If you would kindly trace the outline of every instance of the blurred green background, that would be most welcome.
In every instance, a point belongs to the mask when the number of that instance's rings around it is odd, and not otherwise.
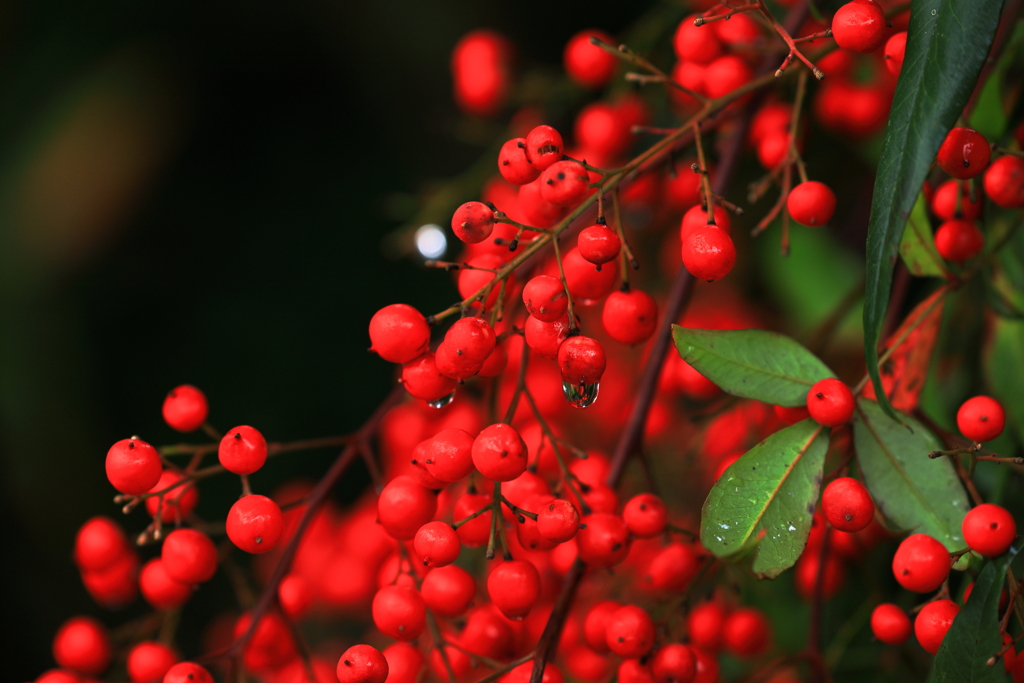
[[[367,354],[366,322],[377,307],[397,301],[437,310],[457,298],[449,278],[382,256],[381,238],[398,225],[388,208],[406,204],[425,181],[454,175],[478,159],[482,148],[459,140],[448,69],[448,53],[461,35],[477,26],[495,28],[515,41],[523,58],[557,69],[566,37],[593,24],[614,32],[650,7],[646,1],[596,7],[584,2],[438,1],[150,2],[0,2],[0,503],[10,535],[3,553],[5,623],[5,680],[28,681],[52,665],[51,635],[66,617],[91,613],[113,625],[137,613],[105,614],[88,599],[70,557],[74,532],[93,514],[119,515],[102,467],[107,447],[132,433],[158,444],[180,440],[159,417],[164,392],[183,381],[203,387],[211,402],[211,422],[223,429],[239,423],[255,424],[272,440],[342,433],[355,427],[388,391],[392,368]],[[270,466],[254,477],[254,487],[265,491],[287,474],[321,472],[334,454],[325,452]],[[191,602],[181,629],[187,653],[219,594],[230,597],[226,584]],[[204,484],[198,513],[213,518],[237,495],[237,481]],[[130,532],[140,531],[146,516],[136,512],[125,520]]]

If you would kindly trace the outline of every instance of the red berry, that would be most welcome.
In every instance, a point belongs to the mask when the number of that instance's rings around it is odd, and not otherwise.
[[[944,638],[960,609],[959,605],[949,600],[936,600],[925,605],[918,614],[914,623],[914,631],[918,641],[925,650],[933,655],[937,653]]]
[[[992,162],[986,171],[983,180],[984,191],[994,203],[1003,208],[1019,208],[1024,206],[1024,159],[1015,156],[1007,155]]]
[[[276,669],[298,657],[297,647],[289,627],[281,616],[275,612],[268,612],[259,619],[243,652],[243,661],[246,667],[256,672],[266,672]],[[235,623],[234,632],[235,640],[239,639],[252,628],[252,614],[247,612],[241,615]]]
[[[653,538],[664,532],[668,522],[668,514],[666,506],[659,496],[649,493],[643,493],[635,496],[627,502],[623,510],[622,516],[630,532],[638,538]]]
[[[589,191],[588,185],[590,181],[589,175],[585,168],[580,163],[570,160],[563,160],[556,162],[543,171],[539,180],[542,198],[552,204],[563,207],[573,207],[585,199]]]
[[[243,425],[228,431],[221,441],[218,450],[218,459],[223,467],[234,474],[245,475],[254,473],[262,467],[265,462],[268,450],[266,440],[260,432],[252,427]]]
[[[517,431],[507,424],[499,423],[484,428],[475,439],[471,451],[474,464],[483,476],[494,481],[511,481],[525,472],[528,464],[528,453],[526,445]]]
[[[593,264],[585,260],[579,252],[579,248],[574,248],[564,255],[562,264],[569,291],[577,306],[590,304],[603,298],[613,291],[618,283],[619,272],[618,261],[613,260],[600,270]]]
[[[665,546],[652,557],[642,579],[646,587],[660,591],[679,591],[685,588],[698,572],[699,566],[696,556],[691,547],[679,542],[672,542]]]
[[[825,489],[822,496],[822,507],[825,517],[833,527],[842,531],[851,532],[859,531],[867,527],[873,519],[874,511],[874,504],[871,496],[862,483],[850,477],[843,477],[833,480]]]
[[[438,616],[449,618],[458,617],[465,613],[475,597],[476,587],[473,577],[470,573],[455,564],[432,569],[423,580],[421,587],[421,593],[427,607]]]
[[[877,606],[872,613],[871,620],[872,632],[877,639],[889,645],[896,646],[905,642],[910,636],[912,628],[910,620],[906,612],[896,604],[884,603]]]
[[[148,493],[157,493],[163,491],[168,491],[162,496],[153,496],[146,499],[145,504],[147,511],[152,518],[160,514],[162,522],[167,524],[173,523],[188,516],[195,508],[198,503],[198,490],[193,482],[186,481],[179,486],[174,486],[185,479],[182,475],[166,469]]]
[[[740,658],[752,657],[764,652],[768,647],[770,639],[770,626],[764,615],[759,611],[753,608],[740,608],[731,613],[726,619],[723,626],[722,638],[724,646],[733,654]]]
[[[825,184],[815,181],[808,181],[799,184],[792,189],[787,199],[787,209],[793,219],[805,226],[813,227],[826,224],[833,216],[836,206],[836,198],[834,192]]]
[[[499,683],[529,683],[535,662],[529,661],[515,667],[507,674],[499,679]],[[554,665],[550,663],[546,663],[542,674],[541,683],[564,683],[564,677],[560,670]]]
[[[1006,552],[1016,537],[1016,525],[1013,516],[1003,507],[993,504],[981,504],[968,512],[963,519],[962,526],[963,537],[968,546],[974,551],[986,557],[996,557]]]
[[[149,444],[134,437],[116,442],[108,451],[105,462],[106,474],[109,481],[121,493],[129,495],[138,495],[148,492],[159,480],[163,471],[158,452]]]
[[[52,647],[54,659],[60,667],[88,676],[99,676],[109,667],[112,657],[112,649],[110,639],[104,626],[90,617],[78,616],[65,621],[56,633]]]
[[[511,80],[510,67],[512,48],[506,39],[493,31],[481,29],[469,32],[456,45],[452,53],[451,65],[455,99],[460,108],[469,114],[481,116],[493,116],[500,110],[505,101]]]
[[[428,472],[441,482],[454,482],[459,481],[469,475],[474,469],[472,458],[472,446],[474,439],[472,435],[464,430],[456,428],[442,430],[426,441],[423,462]]]
[[[954,127],[949,132],[938,150],[937,159],[939,166],[952,177],[962,179],[972,178],[982,173],[989,164],[991,152],[988,142],[982,134],[972,129],[965,127]]]
[[[79,677],[71,672],[58,669],[53,669],[45,672],[35,679],[35,683],[82,683]]]
[[[412,540],[422,526],[433,519],[437,506],[437,495],[422,486],[409,476],[402,475],[391,480],[380,493],[377,503],[378,520],[388,534],[397,540]]]
[[[694,21],[698,15],[690,15],[682,20],[675,31],[673,43],[676,55],[681,59],[702,64],[706,64],[714,60],[721,52],[722,48],[715,32],[710,26],[695,26]]]
[[[976,202],[971,203],[969,190],[966,181],[949,180],[941,184],[932,195],[931,204],[933,213],[939,218],[945,221],[961,218],[967,221],[973,221],[980,217],[983,203],[982,199],[978,197]],[[960,204],[960,212],[957,211],[958,193]]]
[[[971,221],[954,219],[944,222],[935,233],[934,240],[937,251],[944,259],[956,263],[962,263],[969,260],[979,253],[984,248],[984,236],[975,224]]]
[[[530,280],[525,286],[523,292],[524,303],[530,315],[540,321],[549,323],[557,321],[565,316],[567,310],[568,302],[564,287],[558,278],[547,275],[538,275]]]
[[[492,513],[488,511],[460,525],[457,531],[461,542],[468,547],[479,547],[488,541]],[[491,498],[485,494],[475,493],[466,493],[456,499],[453,511],[453,520],[460,521],[465,519],[485,506],[490,504]]]
[[[533,564],[523,560],[503,561],[495,567],[488,576],[487,583],[488,594],[493,604],[509,619],[521,620],[528,614],[539,598],[540,592],[540,576]]]
[[[392,304],[381,309],[372,317],[369,326],[369,333],[371,341],[371,350],[377,353],[382,358],[390,362],[403,364],[413,360],[427,351],[430,339],[430,331],[424,316],[413,307],[403,304]]]
[[[964,402],[957,413],[957,424],[960,431],[965,437],[979,443],[993,440],[1001,434],[1005,426],[1005,413],[1003,408],[997,400],[987,396],[976,396]]]
[[[357,644],[347,649],[339,659],[336,670],[337,679],[341,683],[385,683],[389,673],[389,665],[383,654],[371,645]]]
[[[647,654],[654,644],[655,632],[653,621],[647,611],[636,605],[625,605],[616,610],[608,619],[606,630],[606,640],[608,648],[615,654],[624,658],[638,658]]]
[[[620,343],[633,345],[645,342],[655,333],[658,320],[657,304],[652,296],[636,288],[610,293],[606,300],[602,312],[602,325],[611,338]]]
[[[167,610],[178,607],[186,602],[193,592],[193,586],[175,580],[168,575],[162,559],[157,558],[145,563],[139,576],[139,587],[144,599],[154,608],[158,610]]]
[[[577,533],[576,542],[580,559],[587,564],[596,567],[610,567],[625,559],[629,551],[629,531],[621,517],[612,513],[596,512],[584,517],[581,521],[585,526]]]
[[[539,534],[544,538],[555,543],[563,543],[575,537],[579,529],[580,519],[579,514],[575,506],[567,500],[561,499],[554,499],[545,504],[537,512],[538,517],[537,524]]]
[[[527,153],[526,138],[514,138],[503,144],[498,156],[498,168],[500,173],[505,180],[514,185],[524,185],[537,179],[542,171],[531,162]]]
[[[284,613],[293,620],[302,618],[312,604],[313,596],[308,581],[298,574],[291,573],[284,577],[278,587],[278,600]]]
[[[463,381],[477,374],[482,367],[482,363],[471,365],[462,364],[460,359],[453,351],[449,351],[449,349],[445,342],[441,342],[437,347],[434,354],[434,362],[437,369],[443,376],[459,381]]]
[[[834,378],[826,378],[815,383],[808,392],[807,399],[807,408],[811,418],[820,424],[827,427],[836,427],[845,423],[851,419],[854,409],[854,399],[849,387],[839,380]]]
[[[372,604],[372,617],[375,624],[382,633],[397,640],[408,641],[414,640],[422,633],[426,622],[426,606],[420,594],[411,588],[400,585],[391,585],[381,589],[375,594]]]
[[[562,160],[564,146],[562,136],[553,127],[546,125],[541,125],[532,129],[526,137],[527,154],[535,167],[542,172],[557,162]]]
[[[161,551],[164,567],[168,575],[174,580],[189,584],[202,583],[212,578],[217,569],[217,550],[212,540],[206,535],[194,529],[183,528],[172,531],[165,539]]]
[[[99,516],[89,519],[77,532],[74,545],[74,561],[82,571],[96,571],[104,569],[112,565],[121,557],[129,552],[127,540],[123,532],[116,522],[106,517]]]
[[[923,534],[914,534],[903,540],[894,555],[892,564],[894,576],[900,585],[909,590],[919,593],[927,593],[938,589],[946,579],[952,566],[951,558],[945,546],[930,536]]]
[[[617,675],[617,683],[656,683],[654,676],[645,660],[635,659],[623,659],[619,665]]]
[[[163,677],[162,683],[215,683],[212,675],[203,667],[192,662],[182,662],[172,666]]]
[[[776,415],[779,419],[789,425],[795,424],[809,417],[809,412],[806,406],[789,407],[775,406],[773,408]]]
[[[899,75],[904,61],[907,36],[907,31],[902,31],[892,35],[886,42],[884,52],[885,64],[888,70],[895,75]]]
[[[465,317],[455,322],[445,335],[444,343],[450,356],[456,365],[466,367],[480,365],[489,357],[496,344],[496,336],[493,328],[484,320],[478,317]]]
[[[564,50],[563,61],[567,73],[573,81],[585,87],[595,89],[604,87],[611,79],[618,64],[616,57],[590,42],[593,35],[607,44],[615,45],[615,40],[610,35],[597,29],[588,29],[578,33],[569,40]]]
[[[164,644],[156,641],[142,641],[133,647],[128,655],[126,664],[129,677],[133,683],[150,683],[154,681],[161,681],[172,666],[178,661],[178,657],[171,648]]]
[[[451,564],[458,558],[461,548],[457,533],[448,522],[438,521],[425,523],[416,533],[414,539],[414,547],[416,554],[421,557],[424,565],[434,567],[441,567]]]
[[[274,549],[280,541],[284,526],[283,516],[279,506],[272,500],[263,495],[245,495],[233,504],[228,514],[226,522],[226,532],[230,540],[241,550],[255,554],[262,554]]]
[[[844,584],[846,576],[844,564],[836,552],[828,554],[822,566],[820,551],[808,544],[809,551],[805,551],[798,560],[794,569],[794,577],[797,590],[803,599],[809,602],[814,600],[820,576],[821,586],[821,596],[822,600],[828,600],[837,593]],[[837,531],[833,534],[842,533]]]
[[[404,387],[413,397],[427,401],[439,401],[454,392],[457,381],[443,374],[439,370],[433,353],[428,352],[403,365],[401,379]]]
[[[191,385],[180,385],[169,392],[164,401],[162,411],[164,419],[171,428],[181,432],[191,432],[201,426],[206,420],[208,413],[208,404],[205,395],[197,388]]]
[[[580,232],[577,243],[580,255],[587,261],[596,265],[602,265],[618,257],[621,247],[621,242],[617,234],[606,225],[600,223],[589,226]]]
[[[725,55],[716,59],[708,65],[704,73],[705,93],[707,97],[714,99],[730,94],[753,79],[753,72],[744,60],[736,55]]]
[[[836,43],[842,48],[851,52],[862,53],[872,52],[881,46],[886,38],[886,21],[883,10],[874,0],[855,0],[838,9],[833,17],[831,27]]]
[[[693,607],[687,617],[687,629],[692,643],[699,648],[713,652],[718,650],[721,643],[722,631],[727,614],[725,607],[721,603],[714,601],[709,601]]]
[[[707,213],[700,204],[690,208],[683,216],[680,227],[680,238],[681,242],[686,240],[687,236],[695,229],[708,225],[708,217]],[[731,219],[727,211],[719,207],[715,209],[714,213],[715,217],[715,225],[727,233],[731,235]]]
[[[568,336],[569,324],[567,316],[548,324],[530,315],[524,325],[524,338],[527,346],[539,356],[553,360],[557,358],[559,349]]]
[[[766,170],[774,169],[784,162],[789,155],[791,136],[787,130],[778,130],[767,133],[757,144],[757,154],[759,162]]]
[[[720,279],[730,272],[735,262],[736,252],[732,239],[725,231],[712,224],[693,229],[682,244],[682,263],[694,277],[710,282]]]
[[[424,657],[417,648],[406,643],[399,642],[393,644],[384,650],[383,654],[388,663],[389,668],[387,680],[393,683],[417,683],[424,663]]]
[[[135,599],[138,593],[137,579],[139,572],[139,563],[138,558],[134,551],[129,549],[110,565],[100,570],[82,572],[82,581],[90,595],[96,602],[108,608],[115,609],[122,607]]]
[[[693,651],[689,646],[676,643],[670,643],[656,651],[651,662],[651,670],[658,683],[689,683],[695,679],[697,671],[697,661]]]
[[[482,202],[473,201],[462,204],[455,212],[451,222],[452,230],[459,239],[466,243],[471,244],[482,242],[490,236],[494,228],[495,222],[494,211]]]
[[[508,362],[508,356],[504,344],[500,343],[496,343],[495,348],[484,362],[479,371],[479,376],[487,378],[496,377],[502,374],[506,367]]]
[[[596,652],[604,654],[609,651],[607,640],[607,627],[610,617],[622,606],[618,603],[613,601],[604,601],[593,606],[586,614],[583,624],[583,632],[584,640],[589,647]]]
[[[591,385],[599,382],[606,367],[606,359],[604,351],[599,342],[589,337],[581,336],[575,336],[564,341],[559,348],[557,358],[563,381],[574,386]]]

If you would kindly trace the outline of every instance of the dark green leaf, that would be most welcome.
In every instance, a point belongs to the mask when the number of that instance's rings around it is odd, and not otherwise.
[[[1003,93],[1003,85],[1005,74],[1012,64],[1019,46],[1024,38],[1024,22],[1017,22],[1010,41],[982,87],[969,118],[969,125],[983,134],[991,142],[997,141],[1004,135],[1008,122],[1008,118],[1005,109]]]
[[[719,557],[735,556],[756,542],[752,570],[760,575],[773,578],[795,563],[807,541],[823,474],[824,460],[828,445],[828,434],[820,425],[808,419],[775,433],[746,453],[724,473],[711,490],[702,510],[701,539],[704,547]]]
[[[913,274],[920,277],[931,276],[945,278],[948,274],[943,260],[936,249],[923,193],[918,195],[909,219],[906,223],[900,245],[900,254],[909,271]]]
[[[988,385],[1007,413],[1008,427],[1014,431],[1020,444],[1024,444],[1024,322],[1004,319],[996,319],[992,340],[985,357],[985,372]]]
[[[868,230],[866,256],[864,318],[865,352],[868,370],[884,411],[895,419],[896,413],[882,393],[878,368],[878,342],[888,303],[893,271],[903,231],[928,170],[944,137],[961,113],[975,84],[994,36],[1003,2],[998,0],[913,0],[904,62],[894,96],[876,179]]]
[[[808,390],[817,380],[835,376],[817,357],[791,338],[776,333],[760,330],[703,330],[673,326],[673,334],[676,347],[682,358],[699,372],[731,395],[755,399],[771,404],[792,407],[805,405]]]
[[[901,530],[915,531],[933,536],[951,550],[963,549],[964,544],[961,531],[962,520],[969,506],[967,496],[948,458],[929,459],[928,453],[943,447],[937,438],[923,425],[906,415],[899,412],[897,419],[909,426],[913,431],[887,418],[877,402],[861,399],[854,420],[854,438],[858,460],[865,482],[881,512]]]
[[[956,616],[937,653],[928,679],[928,683],[1002,683],[1008,681],[1009,677],[1001,661],[990,667],[986,662],[1002,648],[1002,641],[999,629],[999,604],[1006,572],[1016,554],[1024,543],[1024,539],[1018,539],[1005,554],[988,562],[978,576],[968,600]]]

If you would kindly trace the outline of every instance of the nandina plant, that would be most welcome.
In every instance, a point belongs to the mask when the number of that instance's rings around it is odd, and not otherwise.
[[[851,1],[826,17],[808,1],[689,2],[688,13],[658,9],[617,35],[591,29],[567,38],[563,65],[573,104],[538,101],[514,66],[511,42],[492,31],[473,31],[452,48],[454,98],[466,116],[511,121],[490,152],[476,193],[444,208],[458,245],[449,261],[417,242],[429,266],[452,272],[460,300],[427,315],[402,301],[383,307],[367,322],[373,362],[395,363],[395,389],[354,434],[286,442],[269,440],[255,426],[213,427],[206,395],[193,385],[176,386],[163,401],[163,417],[187,441],[162,448],[135,436],[110,445],[104,466],[123,512],[153,518],[135,540],[107,516],[84,521],[72,551],[85,588],[102,608],[117,609],[141,597],[153,614],[112,632],[91,616],[71,616],[53,638],[54,668],[38,678],[48,683],[243,680],[360,683],[542,683],[879,680],[888,674],[939,681],[1024,680],[1015,644],[1024,629],[1024,597],[1014,564],[1024,424],[1024,142],[1017,54],[1024,37],[1014,4],[991,0]],[[218,571],[231,572],[241,614],[202,651],[179,651],[175,624]],[[299,450],[342,448],[319,482],[253,492],[248,476]],[[241,496],[215,521],[194,514],[203,479],[237,475]],[[374,489],[346,510],[330,501],[331,488],[359,461],[370,474]],[[874,163],[876,175],[869,213],[860,209],[848,166],[856,153]],[[832,235],[866,244],[863,267],[853,266]],[[860,306],[863,344],[845,320]],[[751,242],[769,232],[778,234],[779,251]],[[428,227],[412,226],[398,235],[411,245]]]

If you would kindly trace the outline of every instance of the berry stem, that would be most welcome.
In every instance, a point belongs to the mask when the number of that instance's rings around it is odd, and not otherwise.
[[[538,408],[528,388],[524,392],[528,403],[544,435],[551,443],[564,482],[580,503],[581,507],[580,513],[584,515],[590,514],[590,509],[578,487],[579,482],[577,478],[569,469],[559,447],[559,441],[555,436],[549,425]]]
[[[513,394],[503,420],[504,423],[510,425],[517,409],[522,394],[525,388],[525,381],[526,371],[530,354],[529,347],[524,341],[522,347],[520,365],[515,387]]]
[[[427,608],[426,613],[426,622],[431,638],[432,647],[437,649],[444,665],[448,678],[448,683],[456,683],[456,677],[445,647],[445,642],[441,634],[435,618],[431,610]]]
[[[699,124],[693,123],[693,130],[694,138],[698,159],[699,169],[695,168],[694,171],[699,173],[701,177],[701,183],[704,197],[703,198],[704,207],[706,212],[708,225],[716,225],[714,210],[714,195],[711,186],[707,163],[705,157]]]
[[[720,20],[727,20],[734,15],[741,13],[759,9],[757,2],[734,8],[727,12],[722,14],[709,16],[699,16],[694,19],[693,25],[698,27]]]
[[[635,269],[639,269],[640,264],[633,254],[624,233],[624,228],[621,216],[620,208],[619,193],[617,188],[612,195],[612,199],[613,221],[616,232],[621,242],[620,259],[620,275],[623,289],[628,288],[630,282],[628,265]]]
[[[637,79],[633,82],[662,82],[667,85],[675,88],[704,105],[710,104],[711,100],[702,94],[688,88],[677,82],[664,72],[636,53],[625,45],[613,46],[593,36],[590,39],[592,44],[627,62],[650,72],[654,77],[648,77],[643,81]],[[641,79],[646,78],[640,74],[633,74]],[[630,80],[630,73],[625,80]]]
[[[517,506],[512,503],[502,494],[501,500],[512,512],[514,515],[527,517],[536,522],[538,517],[537,513],[531,512]]]
[[[817,80],[822,80],[825,76],[823,72],[814,65],[799,49],[791,36],[790,32],[780,24],[765,4],[763,0],[756,0],[757,8],[761,16],[765,18],[773,29],[786,44],[789,48],[789,52],[782,65],[775,73],[776,78],[781,77],[787,67],[792,61],[794,56],[800,59],[814,75]]]
[[[579,333],[578,317],[576,317],[573,299],[566,278],[558,239],[556,236],[552,241],[554,257],[558,266],[559,274],[568,302],[567,309],[567,313],[569,324],[569,328],[568,332],[569,336],[573,336]]]

